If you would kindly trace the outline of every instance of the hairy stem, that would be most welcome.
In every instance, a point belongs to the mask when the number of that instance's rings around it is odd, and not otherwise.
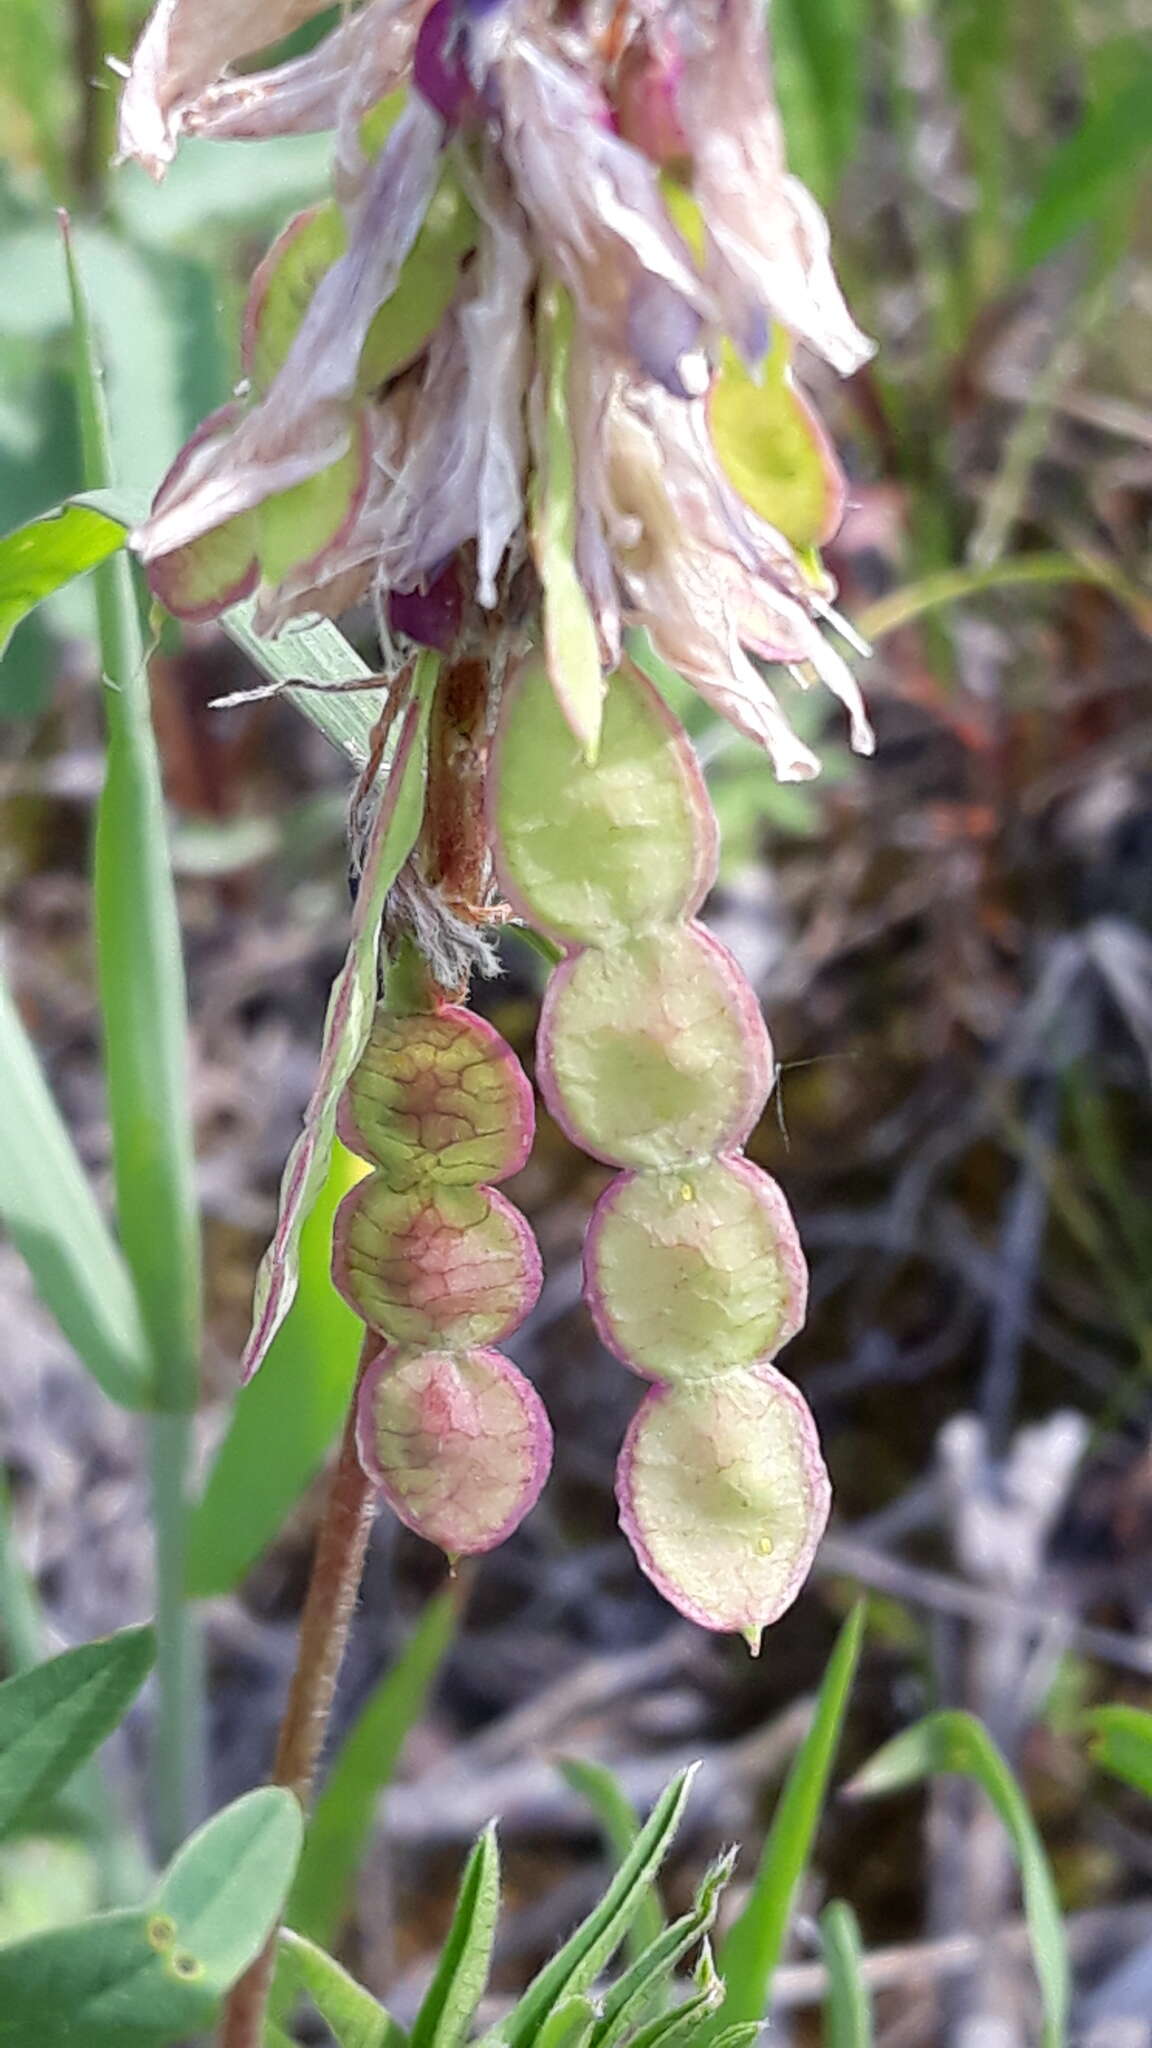
[[[307,1809],[311,1798],[359,1585],[374,1506],[373,1488],[358,1459],[355,1436],[356,1395],[354,1391],[327,1497],[298,1640],[297,1659],[276,1752],[272,1781],[293,1791]],[[278,1933],[274,1931],[266,1947],[230,1993],[219,2038],[220,2048],[261,2048],[266,2008],[275,1968]],[[361,1372],[378,1340],[367,1335],[361,1361]]]

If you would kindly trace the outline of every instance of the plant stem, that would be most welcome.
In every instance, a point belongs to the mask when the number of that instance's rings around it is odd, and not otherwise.
[[[151,1491],[155,1550],[155,1603],[157,1698],[151,1761],[153,1828],[166,1855],[184,1839],[189,1814],[195,1811],[198,1788],[204,1784],[203,1657],[199,1632],[190,1626],[186,1598],[186,1556],[191,1505],[190,1484],[193,1420],[189,1413],[155,1413],[150,1420]]]
[[[296,1664],[277,1747],[272,1781],[293,1791],[305,1808],[309,1806],[361,1576],[374,1505],[374,1491],[358,1459],[355,1434],[356,1395],[354,1391],[320,1526],[315,1558],[300,1627]],[[220,2035],[220,2048],[261,2048],[265,2013],[276,1962],[278,1930],[229,1995]],[[367,1334],[361,1357],[360,1375],[380,1340]]]

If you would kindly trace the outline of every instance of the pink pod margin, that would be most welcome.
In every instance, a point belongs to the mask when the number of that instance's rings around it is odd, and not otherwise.
[[[755,1190],[771,1213],[789,1283],[788,1305],[773,1350],[756,1363],[770,1363],[802,1329],[806,1318],[809,1273],[795,1221],[782,1189],[770,1175],[740,1154],[725,1152],[713,1156],[711,1163],[722,1164]],[[585,1235],[582,1263],[583,1294],[600,1341],[615,1358],[638,1376],[657,1385],[686,1385],[685,1381],[667,1382],[635,1364],[616,1340],[596,1274],[599,1237],[615,1203],[633,1182],[654,1177],[648,1169],[626,1169],[615,1176],[598,1198],[591,1213]],[[753,1370],[754,1366],[742,1366],[733,1370]]]
[[[691,920],[668,926],[670,932],[691,932],[703,951],[720,964],[743,1031],[747,1053],[744,1099],[731,1125],[713,1151],[704,1156],[713,1159],[739,1150],[754,1128],[770,1096],[774,1080],[774,1049],[756,996],[731,952],[698,921]],[[536,1081],[548,1112],[572,1143],[590,1156],[623,1171],[653,1171],[649,1168],[633,1168],[633,1163],[604,1150],[591,1141],[569,1117],[555,1083],[552,1065],[553,1014],[584,953],[603,949],[608,958],[615,949],[573,948],[550,976],[541,1007],[536,1044]],[[652,937],[656,934],[644,933],[636,937]]]

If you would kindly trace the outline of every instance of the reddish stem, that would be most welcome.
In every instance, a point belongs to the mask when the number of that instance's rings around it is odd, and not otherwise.
[[[307,1810],[311,1802],[316,1774],[356,1600],[375,1503],[374,1490],[358,1459],[355,1434],[355,1394],[348,1412],[338,1458],[331,1478],[300,1628],[296,1664],[280,1732],[272,1781],[293,1791]],[[262,2048],[265,2012],[275,1968],[278,1932],[276,1928],[261,1954],[232,1989],[226,2006],[219,2039],[220,2048]],[[360,1374],[380,1341],[368,1334],[361,1354]]]

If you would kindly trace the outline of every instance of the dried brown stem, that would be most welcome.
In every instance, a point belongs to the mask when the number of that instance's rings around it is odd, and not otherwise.
[[[306,1809],[309,1805],[359,1586],[374,1504],[373,1489],[359,1461],[355,1444],[355,1396],[349,1409],[337,1462],[331,1479],[300,1629],[296,1665],[281,1727],[272,1781],[293,1791]],[[266,2007],[275,1967],[278,1929],[274,1931],[263,1951],[230,1992],[219,2036],[220,2048],[261,2048]],[[368,1335],[361,1356],[361,1370],[378,1341]]]

